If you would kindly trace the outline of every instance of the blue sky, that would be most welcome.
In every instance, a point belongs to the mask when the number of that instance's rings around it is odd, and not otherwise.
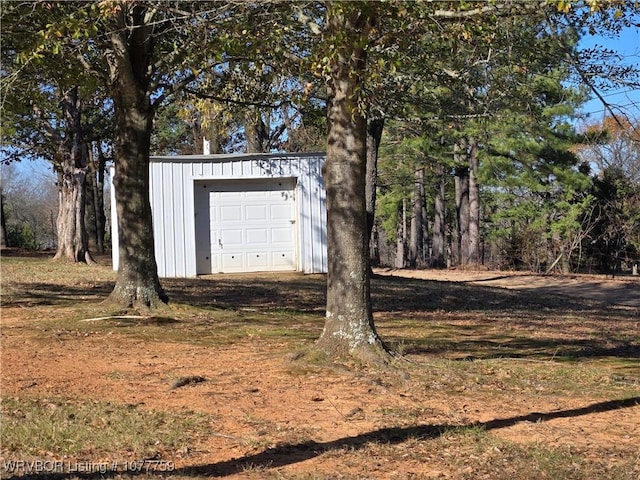
[[[623,30],[617,38],[608,38],[587,36],[583,38],[579,45],[583,48],[589,48],[598,45],[615,51],[623,57],[623,64],[640,66],[640,29],[636,27],[631,27]],[[640,121],[640,88],[624,87],[620,89],[603,92],[606,102],[621,107],[627,115]],[[595,98],[584,105],[583,110],[586,113],[590,113],[591,120],[597,119],[601,119],[605,113],[604,107],[601,101]]]

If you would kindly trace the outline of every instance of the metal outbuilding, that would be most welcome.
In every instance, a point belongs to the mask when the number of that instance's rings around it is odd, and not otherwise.
[[[159,277],[192,277],[200,274],[267,271],[299,271],[307,273],[325,273],[327,268],[326,197],[321,169],[326,157],[324,153],[298,154],[229,154],[150,157],[150,193],[155,243],[155,252]],[[113,261],[114,269],[118,268],[118,236],[114,193],[112,188]]]

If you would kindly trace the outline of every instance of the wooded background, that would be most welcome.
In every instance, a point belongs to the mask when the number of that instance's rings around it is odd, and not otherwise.
[[[496,2],[498,7],[484,13],[456,2],[438,2],[438,7],[392,3],[377,10],[367,38],[364,92],[357,93],[366,113],[369,149],[378,154],[377,174],[369,179],[368,201],[376,206],[370,249],[373,264],[411,268],[474,267],[552,272],[598,272],[629,271],[640,256],[640,142],[637,105],[609,105],[606,93],[617,88],[638,89],[637,59],[623,58],[604,48],[580,49],[580,40],[587,35],[617,36],[622,28],[638,28],[638,8],[617,2],[545,2],[540,12],[513,13],[513,2]],[[114,102],[109,88],[95,72],[107,73],[99,39],[115,1],[90,7],[69,2],[3,4],[2,197],[2,245],[31,249],[56,249],[59,255],[83,261],[85,252],[103,253],[110,244],[104,199],[105,173],[114,159]],[[326,47],[318,46],[328,2],[251,8],[231,2],[226,5],[155,2],[164,26],[153,39],[167,70],[154,85],[156,101],[150,151],[159,155],[201,153],[203,138],[210,142],[212,152],[325,151],[327,131]],[[56,178],[25,175],[11,163],[36,158],[49,160]],[[580,117],[584,103],[595,96],[603,100],[606,113],[597,119]],[[240,15],[215,29],[224,39],[212,40],[206,29],[226,10]],[[182,20],[190,16],[201,20],[188,27]],[[189,41],[202,34],[202,42]]]

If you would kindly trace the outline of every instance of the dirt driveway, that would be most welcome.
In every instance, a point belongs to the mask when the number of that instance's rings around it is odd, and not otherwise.
[[[640,304],[640,277],[625,276],[612,279],[593,275],[537,275],[520,272],[482,272],[454,270],[414,270],[376,269],[375,274],[440,281],[462,282],[469,285],[480,285],[519,290],[532,290],[541,294],[560,295],[589,299],[604,305],[618,305],[639,308]]]

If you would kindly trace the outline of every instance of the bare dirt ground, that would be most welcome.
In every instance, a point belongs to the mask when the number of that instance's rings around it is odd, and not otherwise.
[[[640,371],[636,362],[640,361],[640,284],[637,279],[565,278],[491,272],[379,271],[373,283],[376,321],[382,336],[405,353],[401,375],[344,364],[312,365],[290,361],[289,352],[311,344],[322,328],[323,278],[297,275],[218,276],[204,279],[164,281],[172,298],[193,305],[216,305],[229,317],[229,332],[244,321],[256,324],[227,340],[211,341],[191,334],[210,320],[190,311],[144,320],[87,320],[73,308],[95,302],[108,294],[114,278],[108,267],[68,283],[53,266],[47,278],[3,264],[1,379],[2,397],[116,402],[148,410],[205,412],[212,419],[205,435],[193,439],[192,445],[178,452],[165,452],[160,445],[155,457],[168,459],[176,466],[170,477],[285,478],[531,478],[537,467],[519,465],[508,448],[541,449],[575,455],[577,472],[597,472],[596,478],[640,479]],[[463,441],[446,433],[457,428],[480,429],[496,441]],[[200,375],[204,381],[171,389],[174,379]],[[91,461],[127,457],[130,452],[97,452]],[[568,325],[552,325],[555,309],[574,322]],[[565,347],[579,353],[568,362],[557,362]],[[258,309],[272,308],[272,320],[250,316]],[[468,294],[468,303],[459,304],[448,297]],[[148,334],[130,333],[135,323],[148,329]],[[176,334],[158,333],[165,322]],[[39,452],[44,458],[58,458],[58,452]],[[474,297],[487,302],[474,310]],[[429,327],[409,323],[417,320],[430,322]],[[525,291],[533,291],[536,296],[522,300]],[[442,345],[435,342],[442,330]],[[602,345],[589,342],[602,337]],[[288,324],[276,324],[282,316]]]
[[[379,269],[375,272],[381,275],[399,276],[405,278],[415,278],[427,280],[461,282],[470,285],[481,285],[520,290],[530,290],[540,294],[560,295],[577,298],[582,298],[597,302],[603,305],[618,305],[634,307],[640,307],[640,277],[626,275],[617,277],[605,277],[601,275],[576,274],[570,275],[547,275],[531,274],[523,272],[499,272],[447,269],[449,270],[407,270]]]

